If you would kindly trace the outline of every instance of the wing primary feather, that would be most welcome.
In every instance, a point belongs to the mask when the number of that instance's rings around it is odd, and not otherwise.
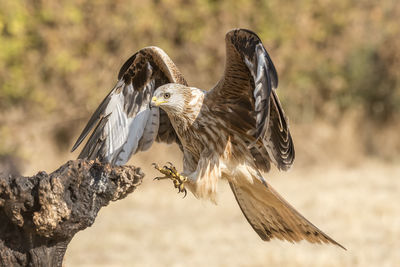
[[[110,97],[114,90],[112,90],[103,100],[91,117],[74,145],[71,150],[72,153],[79,146],[89,133],[91,130],[97,123],[101,118],[102,115],[104,115],[104,112],[111,98]],[[117,88],[122,85],[119,82],[116,87]]]
[[[90,159],[94,159],[92,156],[96,148],[101,141],[102,129],[107,122],[109,117],[109,115],[106,116],[101,118],[97,124],[90,137],[89,140],[85,146],[82,150],[78,157],[79,159],[83,159],[85,158]]]
[[[159,116],[153,116],[156,110],[150,110],[149,104],[153,93],[157,87],[167,83],[179,83],[187,85],[186,81],[175,65],[165,52],[159,48],[154,46],[141,49],[129,58],[122,66],[118,74],[118,83],[102,102],[91,117],[72,148],[72,152],[77,148],[95,127],[87,142],[81,152],[79,158],[97,159],[117,165],[125,164],[129,159],[131,155],[149,148],[154,140],[170,143],[174,141],[181,147],[179,140],[167,116],[163,116],[163,133],[159,129]]]
[[[225,113],[231,116],[222,115],[232,128],[238,128],[240,133],[246,134],[246,144],[256,161],[257,167],[266,162],[273,162],[280,170],[286,170],[292,165],[294,158],[294,149],[287,121],[275,90],[278,85],[278,74],[271,58],[258,36],[252,31],[245,29],[235,29],[227,33],[225,40],[226,44],[226,61],[224,75],[213,89],[207,93],[207,99]],[[262,153],[258,148],[263,146]],[[247,124],[242,124],[243,120]],[[265,167],[261,170],[269,169]]]

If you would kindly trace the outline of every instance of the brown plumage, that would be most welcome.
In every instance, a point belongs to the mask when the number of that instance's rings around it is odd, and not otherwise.
[[[192,87],[188,87],[186,81],[166,54],[159,48],[144,48],[130,58],[121,69],[117,85],[106,98],[92,117],[75,145],[74,149],[80,144],[93,126],[98,125],[81,153],[82,158],[99,158],[104,161],[123,165],[129,158],[131,154],[148,148],[154,140],[170,143],[174,141],[178,143],[184,155],[184,169],[182,174],[188,179],[186,185],[195,196],[215,201],[217,190],[217,183],[220,178],[227,179],[239,205],[248,222],[263,240],[274,238],[296,242],[304,240],[314,243],[330,243],[343,247],[307,220],[288,203],[266,182],[261,173],[269,171],[272,162],[278,169],[285,170],[290,169],[295,157],[294,147],[290,133],[287,120],[275,90],[278,84],[278,77],[272,61],[258,36],[249,30],[237,29],[226,33],[226,63],[224,75],[214,88],[208,92]],[[116,136],[114,128],[123,133]],[[148,108],[150,101],[153,108]]]

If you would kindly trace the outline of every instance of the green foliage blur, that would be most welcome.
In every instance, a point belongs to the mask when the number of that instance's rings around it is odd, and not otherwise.
[[[21,124],[56,114],[63,122],[62,129],[69,129],[76,119],[84,121],[113,86],[120,67],[129,56],[142,47],[156,45],[164,49],[179,67],[191,85],[205,89],[212,88],[222,75],[225,55],[224,36],[227,31],[237,27],[248,28],[259,34],[276,65],[280,79],[278,92],[292,121],[299,122],[309,122],[317,119],[337,123],[348,111],[355,110],[370,124],[380,127],[396,121],[400,114],[400,5],[398,0],[371,1],[333,0],[300,1],[260,0],[239,0],[229,1],[207,0],[163,0],[143,1],[111,0],[107,1],[67,0],[52,1],[48,0],[0,0],[0,153],[10,153],[16,149],[11,145],[3,144],[5,140],[14,134],[9,130],[17,120]],[[23,114],[18,118],[8,115],[15,110]],[[70,138],[61,132],[55,135],[63,140]]]

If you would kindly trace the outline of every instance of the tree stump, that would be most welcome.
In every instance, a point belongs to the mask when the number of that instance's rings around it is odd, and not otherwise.
[[[0,266],[62,266],[63,258],[69,243],[76,233],[92,225],[100,208],[107,205],[111,201],[122,199],[135,190],[141,182],[144,175],[140,169],[132,166],[112,166],[108,164],[103,164],[96,161],[76,160],[69,161],[51,174],[42,171],[31,177],[25,177],[14,175],[10,175],[6,177],[0,177]]]

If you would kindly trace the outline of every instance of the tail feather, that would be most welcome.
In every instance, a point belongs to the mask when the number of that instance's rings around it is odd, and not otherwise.
[[[303,240],[313,243],[330,243],[338,246],[346,250],[344,247],[319,229],[304,217],[285,200],[268,184],[255,180],[253,184],[247,182],[239,183],[229,182],[230,186],[241,209],[248,222],[256,232],[264,241],[268,241],[273,238],[277,238],[281,240],[286,240],[293,243]],[[236,181],[246,180],[244,179],[238,179]]]

